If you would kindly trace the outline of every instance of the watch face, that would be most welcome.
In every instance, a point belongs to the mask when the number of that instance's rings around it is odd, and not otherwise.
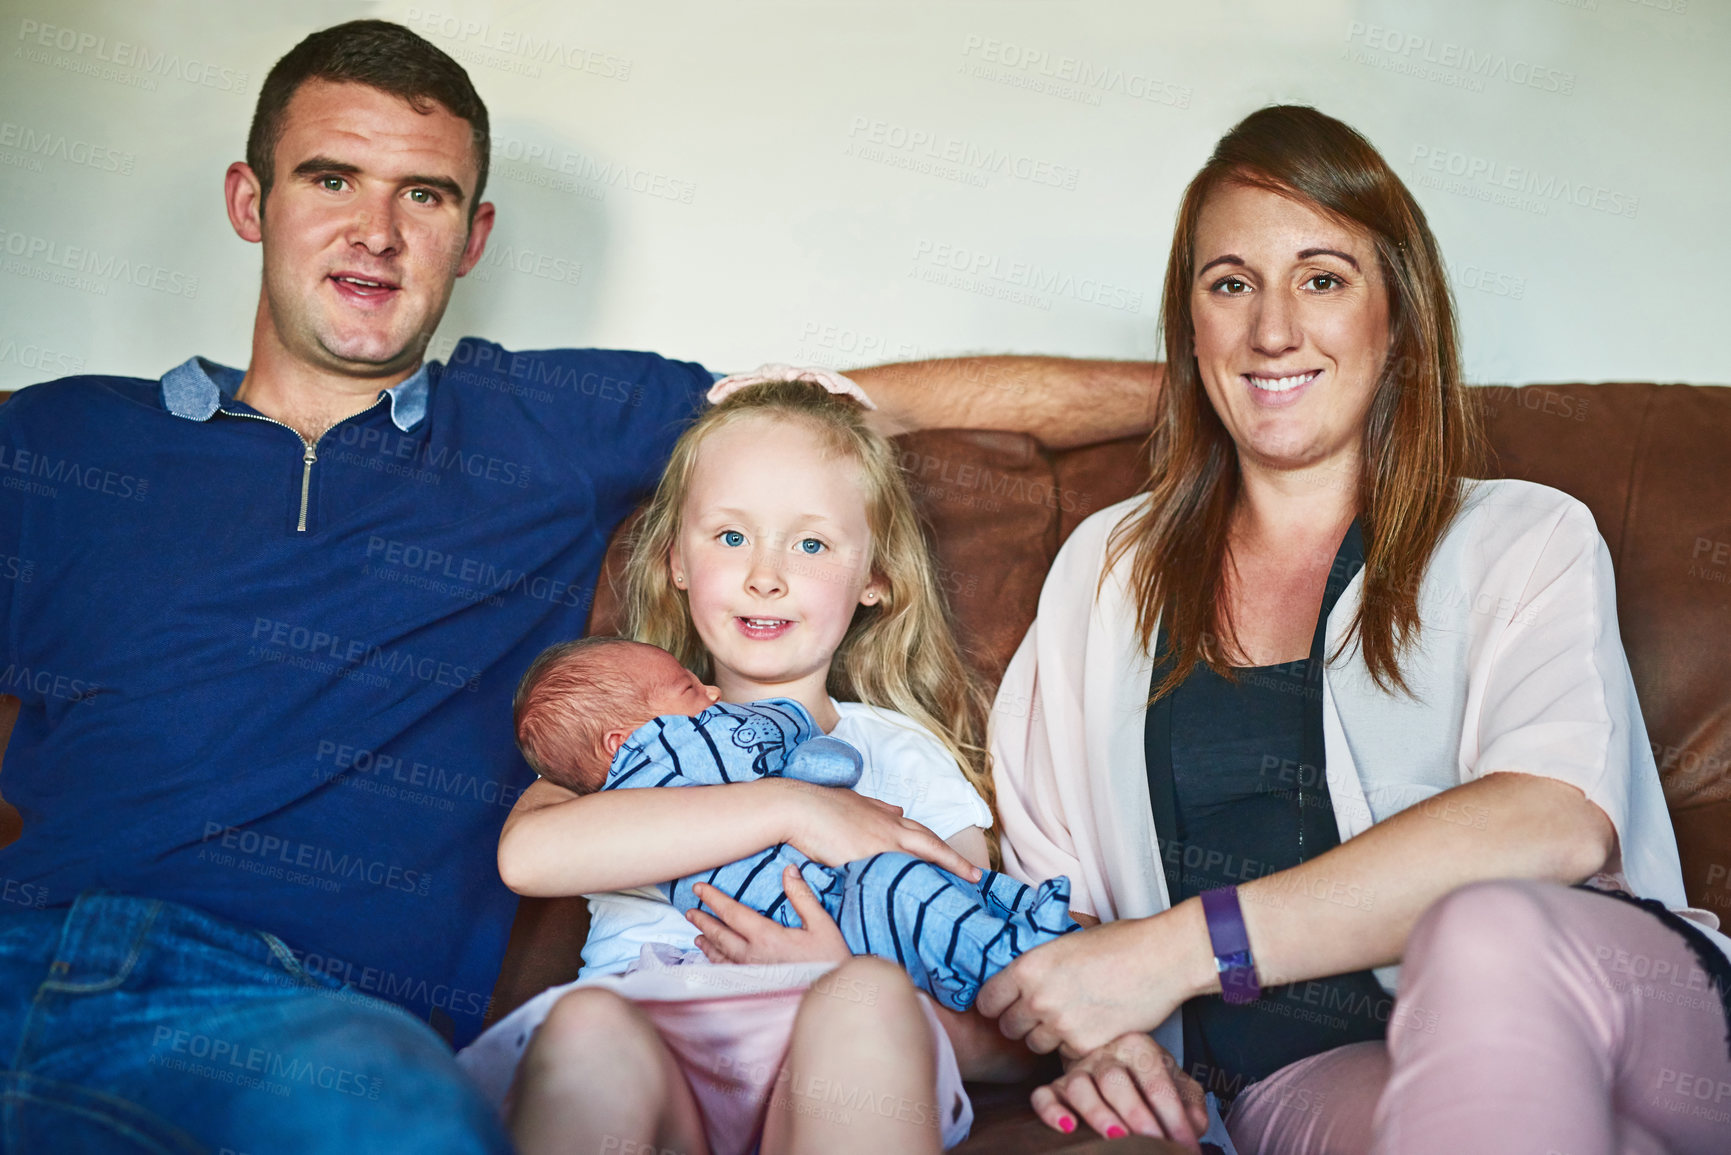
[[[1260,997],[1261,991],[1249,951],[1239,951],[1216,957],[1217,968],[1222,977],[1222,997],[1225,1002],[1236,1005],[1255,1001]]]

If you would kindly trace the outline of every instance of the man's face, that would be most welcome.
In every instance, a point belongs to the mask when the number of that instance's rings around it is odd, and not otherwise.
[[[486,228],[469,229],[470,207],[478,175],[470,124],[434,102],[430,114],[417,113],[405,100],[364,85],[314,80],[303,84],[291,99],[275,154],[275,179],[265,203],[263,219],[264,281],[270,320],[283,347],[297,359],[326,370],[365,376],[386,376],[414,366],[445,309],[455,281],[480,259]]]

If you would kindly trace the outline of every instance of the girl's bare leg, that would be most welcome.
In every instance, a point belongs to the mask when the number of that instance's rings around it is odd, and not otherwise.
[[[848,961],[813,985],[801,1002],[788,1055],[769,1105],[761,1149],[764,1155],[879,1155],[883,1152],[933,1155],[940,1150],[940,1113],[935,1103],[936,1061],[929,1025],[912,984],[899,968],[879,958],[861,957]]]
[[[646,1016],[628,1001],[605,989],[578,989],[560,999],[536,1033],[519,1066],[508,1123],[521,1155],[607,1155],[624,1151],[671,1151],[686,1155],[708,1155],[701,1118],[691,1091],[670,1052]]]

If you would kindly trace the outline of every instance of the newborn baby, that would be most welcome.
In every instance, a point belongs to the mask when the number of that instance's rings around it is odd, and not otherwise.
[[[820,734],[802,706],[788,699],[774,699],[749,705],[717,704],[719,690],[702,682],[660,647],[609,637],[594,637],[554,646],[539,656],[524,675],[513,704],[519,748],[537,774],[580,795],[618,787],[664,784],[608,778],[617,753],[638,728],[646,728],[656,718],[712,716],[701,728],[707,733],[716,725],[727,731],[734,746],[752,752],[751,772],[741,775],[716,752],[705,748],[699,756],[713,764],[696,774],[683,767],[693,784],[717,784],[770,776],[790,777],[820,785],[853,787],[864,769],[858,752],[845,742]]]
[[[544,777],[580,794],[604,789],[721,784],[779,775],[824,785],[853,786],[860,778],[862,759],[852,746],[822,734],[806,709],[791,699],[771,699],[745,705],[717,702],[718,693],[657,647],[615,638],[590,638],[553,647],[536,659],[522,679],[514,705],[518,743],[530,765]],[[720,867],[661,885],[669,900],[683,912],[700,906],[693,887],[704,882],[785,926],[801,925],[782,889],[782,869],[794,865],[834,919],[853,954],[875,954],[903,965],[914,982],[952,1009],[967,1010],[982,983],[1029,949],[1079,927],[1068,916],[1069,881],[1061,876],[1032,888],[991,870],[976,885],[906,853],[884,853],[834,869],[812,861],[787,843]]]

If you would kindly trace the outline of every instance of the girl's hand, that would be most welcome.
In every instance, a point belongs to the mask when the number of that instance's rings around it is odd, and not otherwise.
[[[1061,1048],[1067,1059],[1091,1053],[1128,1031],[1151,1031],[1188,998],[1218,989],[1218,977],[1199,903],[1192,899],[1176,908],[1148,918],[1120,920],[1059,937],[1021,956],[983,985],[976,1004],[983,1014],[998,1018],[1000,1031],[1010,1039],[1023,1039],[1032,1050],[1043,1053]]]
[[[695,943],[712,963],[775,964],[820,961],[844,961],[852,955],[837,925],[793,865],[784,868],[784,891],[803,925],[802,929],[787,928],[705,884],[696,884],[695,893],[716,915],[693,909],[686,916],[701,932]]]
[[[970,882],[980,880],[982,871],[922,824],[903,817],[901,808],[837,787],[821,787],[782,778],[800,807],[786,840],[811,859],[834,868],[884,852],[900,852],[924,859]]]
[[[1170,1054],[1147,1034],[1127,1033],[1070,1064],[1062,1077],[1033,1091],[1030,1104],[1045,1124],[1061,1131],[1074,1132],[1078,1116],[1103,1137],[1116,1138],[1129,1133],[1165,1138],[1196,1151],[1209,1123],[1202,1086],[1180,1069]]]

